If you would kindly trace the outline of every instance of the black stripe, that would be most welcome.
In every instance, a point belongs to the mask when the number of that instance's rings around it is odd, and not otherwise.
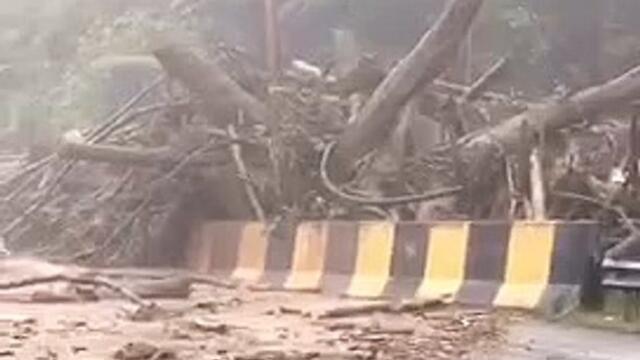
[[[472,223],[470,227],[465,269],[465,280],[456,300],[465,304],[491,305],[501,286],[504,281],[506,267],[511,223]]]
[[[551,265],[550,284],[571,284],[578,285],[582,284],[590,258],[594,255],[597,250],[599,235],[599,226],[594,223],[583,222],[581,223],[573,223],[557,224],[555,231],[555,237],[553,253]]]
[[[322,287],[324,291],[333,294],[341,294],[346,291],[355,270],[358,248],[358,233],[359,225],[355,222],[330,222],[328,225],[328,233],[327,248],[325,258],[324,271],[322,279]]]
[[[269,229],[265,264],[265,281],[276,287],[283,286],[290,271],[292,266],[295,243],[295,236],[297,229],[297,225],[292,222],[280,222],[275,228]]]
[[[424,274],[426,254],[429,233],[428,229],[428,225],[416,223],[401,223],[395,226],[391,271],[391,280],[387,286],[384,293],[389,296],[398,297],[413,297],[421,283]]]

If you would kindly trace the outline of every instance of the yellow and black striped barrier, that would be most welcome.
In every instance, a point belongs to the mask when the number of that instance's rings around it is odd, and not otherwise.
[[[342,222],[305,222],[292,229],[269,229],[261,223],[213,222],[204,224],[195,231],[187,250],[187,266],[197,271],[223,273],[239,279],[263,282],[292,291],[320,290],[327,293],[370,298],[384,297],[427,298],[449,295],[458,303],[530,309],[541,307],[566,293],[576,293],[580,288],[589,259],[596,251],[599,234],[599,225],[588,222],[456,222],[432,223]]]

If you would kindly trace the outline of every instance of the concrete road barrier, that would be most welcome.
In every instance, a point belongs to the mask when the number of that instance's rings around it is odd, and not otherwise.
[[[186,266],[199,272],[225,274],[230,277],[269,284],[274,287],[294,291],[320,291],[330,294],[364,298],[396,297],[401,298],[429,298],[449,295],[453,301],[463,304],[529,309],[552,306],[568,295],[579,293],[590,257],[596,252],[600,226],[589,222],[471,222],[407,223],[369,222],[306,222],[293,227],[282,226],[273,228],[261,223],[212,222],[203,224],[196,229],[186,249]]]

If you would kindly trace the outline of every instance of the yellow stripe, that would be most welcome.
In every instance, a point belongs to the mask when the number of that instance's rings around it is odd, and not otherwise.
[[[328,227],[326,223],[304,223],[299,226],[296,233],[294,255],[292,267],[292,271],[285,284],[285,289],[298,290],[310,290],[319,288],[324,266],[326,247],[328,235]]]
[[[356,262],[355,271],[346,295],[358,297],[376,297],[382,295],[390,275],[391,259],[395,226],[391,223],[365,223],[360,225],[358,236],[358,252]]]
[[[467,249],[469,233],[469,223],[452,223],[433,226],[430,231],[425,267],[424,279],[416,295],[421,298],[430,298],[441,297],[447,295],[455,295],[462,285],[464,280]]]
[[[495,306],[526,308],[536,308],[548,284],[553,253],[555,227],[553,223],[516,223],[512,228],[510,238],[505,276],[505,282],[502,286],[494,302]]]
[[[244,226],[238,249],[238,256],[236,268],[233,274],[234,277],[246,280],[255,281],[259,280],[264,271],[266,258],[267,242],[266,229],[264,224],[256,223],[249,223]]]

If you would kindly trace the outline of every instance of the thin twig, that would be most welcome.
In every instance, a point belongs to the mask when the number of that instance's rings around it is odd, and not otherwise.
[[[112,199],[119,195],[126,187],[126,186],[133,177],[134,173],[133,169],[129,169],[118,181],[114,189],[107,194],[106,187],[101,190],[95,198],[101,203],[105,203],[111,199]]]
[[[456,195],[463,191],[463,186],[450,187],[428,192],[422,194],[385,198],[366,198],[345,193],[337,186],[332,182],[328,175],[327,166],[336,143],[334,142],[325,147],[320,166],[320,173],[323,184],[332,194],[343,200],[363,205],[379,205],[394,206],[437,199]]]
[[[58,185],[62,180],[73,168],[73,163],[66,163],[63,169],[58,174],[52,183],[48,187],[43,194],[36,199],[23,213],[23,214],[15,219],[9,224],[5,226],[0,234],[0,239],[4,240],[6,245],[6,240],[25,220],[29,218],[43,206],[47,204],[51,198],[51,196]]]
[[[8,195],[2,200],[2,202],[11,206],[11,203],[21,194],[28,188],[32,186],[36,181],[41,178],[39,170],[29,175],[27,179],[23,180],[18,187],[17,187]]]
[[[187,106],[190,102],[188,101],[181,102],[170,104],[155,104],[144,107],[131,111],[128,115],[123,117],[119,120],[112,123],[112,125],[105,129],[101,134],[97,135],[93,142],[97,143],[101,142],[105,140],[115,132],[120,129],[128,125],[138,118],[142,116],[157,112],[169,108]]]
[[[55,282],[65,282],[80,285],[88,285],[106,288],[139,306],[147,308],[151,308],[155,305],[151,302],[147,302],[130,290],[101,278],[91,278],[75,277],[61,274],[51,276],[30,278],[16,281],[12,281],[0,283],[0,290],[8,290],[23,287]]]
[[[463,96],[470,89],[467,86],[438,79],[433,82],[433,86],[436,90],[456,96]],[[525,107],[529,104],[521,100],[515,99],[505,94],[488,91],[487,92],[481,93],[479,97],[486,100],[493,101],[510,104],[513,104]]]
[[[87,253],[88,255],[84,257],[77,259],[80,260],[85,259],[95,254],[108,248],[110,245],[115,243],[123,232],[131,226],[141,215],[147,208],[151,203],[153,197],[149,194],[138,206],[129,216],[125,221],[121,223],[107,240],[103,242],[103,244],[95,249]],[[119,250],[110,257],[107,263],[111,263],[121,255],[122,249],[122,245]]]
[[[507,63],[507,57],[502,57],[497,61],[482,75],[467,89],[462,97],[463,101],[467,102],[475,100],[484,91],[491,81],[497,77],[502,71]]]
[[[93,142],[110,129],[114,124],[157,87],[164,82],[164,75],[157,78],[149,85],[133,96],[130,100],[117,110],[104,122],[97,128],[90,132],[87,137],[89,142]]]
[[[28,165],[19,172],[15,174],[11,177],[0,183],[0,188],[3,188],[26,176],[35,172],[38,172],[44,168],[48,164],[57,156],[53,155],[49,155],[34,163]]]
[[[232,155],[240,178],[245,186],[245,190],[256,217],[259,221],[264,222],[266,218],[263,208],[258,198],[257,192],[254,185],[250,179],[248,170],[242,156],[242,149],[240,145],[235,142],[231,145]],[[232,140],[237,141],[238,135],[234,127],[231,123],[228,127],[228,134]],[[242,113],[240,110],[240,118]]]

